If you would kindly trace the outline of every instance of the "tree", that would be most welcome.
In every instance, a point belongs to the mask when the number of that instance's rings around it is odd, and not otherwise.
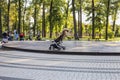
[[[10,27],[9,22],[10,20],[9,19],[10,15],[9,17],[10,11],[10,0],[8,0],[8,10],[7,19],[7,23],[8,33],[10,31]]]
[[[27,8],[26,10],[27,6],[27,0],[25,0],[24,3],[24,9],[23,14],[24,12],[23,19],[23,30],[22,30],[25,34],[25,22],[26,12]]]
[[[94,4],[94,0],[92,0],[92,39],[96,38],[95,37],[95,26],[94,21],[95,23],[94,17],[95,17],[94,13],[95,9]]]
[[[79,29],[78,27],[79,37],[82,38],[82,0],[79,1],[80,6],[79,10],[80,14],[79,12],[79,17],[78,22],[79,20],[78,24],[79,23],[78,25]]]
[[[37,0],[35,0],[34,5],[34,19],[33,32],[33,36],[35,37],[36,28],[37,16]]]
[[[1,0],[0,5],[0,38],[2,38],[2,35],[3,29],[7,28],[6,27],[6,22],[7,16],[5,16],[7,12],[6,8],[7,10],[7,4],[5,0]],[[5,10],[6,10],[6,11],[5,12]]]
[[[66,14],[65,19],[66,19],[65,22],[65,28],[67,28],[68,18],[68,14],[70,5],[68,4],[70,4],[70,0],[68,0],[67,4],[67,8],[65,8],[65,16]]]
[[[52,32],[53,28],[52,19],[52,14],[53,4],[53,0],[51,0],[50,7],[50,13],[49,17],[50,29],[50,38],[52,38]]]
[[[46,37],[46,31],[45,18],[45,2],[43,0],[43,8],[42,21],[42,36],[45,37]]]
[[[111,10],[112,8],[112,13],[113,25],[111,26],[113,26],[112,30],[114,33],[115,29],[115,26],[117,18],[117,17],[119,6],[120,1],[118,0],[117,1],[113,1],[113,3],[111,0],[111,6],[112,4]]]
[[[18,4],[19,2],[18,6],[19,4],[18,15],[18,32],[20,35],[21,31],[21,0],[19,0]]]
[[[73,33],[74,31],[74,37],[76,40],[79,36],[81,38],[85,35],[86,31],[89,31],[89,33],[92,38],[93,39],[99,36],[99,35],[102,36],[98,38],[103,38],[104,36],[106,40],[108,39],[109,35],[109,33],[112,33],[116,31],[116,23],[119,11],[120,11],[120,0],[1,0],[0,10],[0,34],[2,34],[2,31],[7,30],[12,30],[17,29],[19,33],[22,32],[28,32],[31,28],[33,31],[34,35],[40,31],[42,32],[42,37],[48,37],[52,38],[56,36],[61,32],[63,28],[68,28],[72,30]],[[89,23],[84,23],[82,19],[82,15],[85,14],[87,19],[85,20]],[[109,18],[112,17],[112,20],[113,22],[111,26],[109,26]],[[78,13],[78,19],[76,14],[76,13]],[[85,24],[88,27],[84,27]]]
[[[14,17],[15,22],[13,22],[13,27],[12,28],[16,30],[19,30],[17,29],[18,27],[18,14],[19,13],[18,9],[19,8],[18,5],[18,0],[12,0],[12,2],[10,3],[14,4],[14,10],[10,10],[13,11],[14,11],[14,13],[15,19]],[[17,12],[18,12],[17,14],[16,12]],[[11,15],[10,17],[12,17]],[[12,6],[11,5],[11,7],[12,7]]]
[[[2,37],[2,15],[1,4],[0,5],[0,37]]]
[[[109,17],[110,5],[110,0],[107,0],[107,7],[106,20],[106,33],[105,40],[108,40],[108,27],[109,21]]]
[[[76,3],[74,2],[76,1],[72,0],[72,7],[73,13],[73,17],[74,29],[74,37],[76,41],[77,39],[77,32],[76,21],[75,8],[74,4]]]

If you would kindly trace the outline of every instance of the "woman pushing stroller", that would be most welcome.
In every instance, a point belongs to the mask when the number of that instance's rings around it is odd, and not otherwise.
[[[57,37],[53,42],[52,40],[52,44],[50,44],[49,50],[52,50],[56,49],[61,50],[61,49],[65,50],[65,47],[63,46],[62,45],[63,38],[65,37],[68,31],[68,29],[64,29],[59,37]]]

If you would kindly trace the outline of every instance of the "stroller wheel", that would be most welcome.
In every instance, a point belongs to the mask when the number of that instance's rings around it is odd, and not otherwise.
[[[67,48],[63,47],[63,51],[64,50]]]
[[[49,50],[54,50],[54,48],[55,47],[51,46],[50,45]]]
[[[61,48],[58,48],[58,50],[61,50]]]
[[[49,47],[49,50],[51,50],[51,47]]]

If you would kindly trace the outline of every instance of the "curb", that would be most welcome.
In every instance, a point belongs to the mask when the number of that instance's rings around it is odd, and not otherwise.
[[[120,52],[77,52],[71,51],[73,52],[66,51],[62,51],[54,50],[56,51],[44,50],[38,50],[30,49],[26,49],[14,47],[10,47],[2,45],[3,48],[12,50],[16,50],[30,52],[42,53],[49,54],[53,54],[66,55],[92,55],[97,56],[97,55],[101,56],[99,55],[104,56],[120,56]]]

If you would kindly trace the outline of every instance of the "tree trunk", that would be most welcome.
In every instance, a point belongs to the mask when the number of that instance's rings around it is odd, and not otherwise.
[[[45,2],[43,2],[43,9],[42,22],[42,37],[46,37],[46,32],[45,19]]]
[[[113,22],[113,27],[112,31],[114,32],[115,30],[116,18],[117,16],[118,6],[115,10]]]
[[[74,37],[76,41],[77,39],[77,31],[76,24],[76,20],[75,9],[74,2],[75,4],[74,0],[72,0],[72,4],[73,12],[73,16],[74,28]]]
[[[80,11],[78,9],[78,35],[80,38]]]
[[[106,21],[106,33],[105,40],[108,40],[108,27],[109,21],[109,17],[110,5],[110,0],[108,0],[107,3],[107,8]]]
[[[37,9],[36,2],[35,2],[34,15],[34,19],[33,32],[33,36],[35,37],[36,28],[36,24],[37,18],[36,20]]]
[[[19,21],[18,22],[18,32],[20,35],[21,31],[21,0],[19,0],[19,5],[18,18]]]
[[[17,30],[18,26],[18,22],[17,18],[18,20],[18,15],[15,15],[15,20],[14,29]],[[17,9],[17,3],[16,1],[15,5],[16,11]]]
[[[79,32],[80,30],[79,35],[79,37],[82,38],[82,1],[80,0],[80,15],[79,13],[80,18],[79,16],[80,19],[79,30],[80,28]]]
[[[96,38],[95,37],[95,30],[94,19],[95,15],[94,14],[95,10],[94,5],[94,0],[92,0],[92,39]]]
[[[53,0],[52,0],[50,6],[50,15],[49,19],[50,25],[50,38],[52,38],[53,27],[52,22],[52,12]]]
[[[23,21],[23,30],[22,30],[25,34],[25,20],[26,12],[27,0],[25,0],[25,5],[24,10]]]
[[[10,31],[9,20],[10,8],[10,0],[8,0],[8,10],[7,21],[7,25],[8,33]]]
[[[0,6],[0,37],[2,37],[2,11]]]
[[[68,0],[66,12],[66,17],[65,28],[67,28],[67,24],[68,16],[69,5],[70,1]]]

